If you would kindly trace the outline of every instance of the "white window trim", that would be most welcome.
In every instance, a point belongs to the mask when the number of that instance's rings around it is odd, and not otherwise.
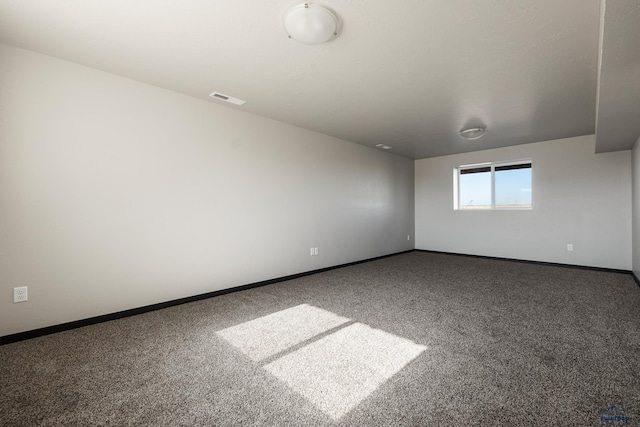
[[[479,211],[474,209],[464,209],[460,208],[459,196],[460,192],[460,171],[467,169],[472,169],[482,167],[490,167],[491,177],[491,208],[479,209],[481,211],[494,211],[527,210],[532,210],[534,205],[533,176],[533,163],[531,159],[522,159],[520,160],[498,162],[487,162],[463,165],[454,168],[453,173],[454,184],[453,188],[454,204],[453,209],[459,211]],[[495,169],[503,166],[520,165],[522,164],[529,164],[531,171],[531,179],[532,195],[531,206],[523,207],[496,207],[495,200]]]

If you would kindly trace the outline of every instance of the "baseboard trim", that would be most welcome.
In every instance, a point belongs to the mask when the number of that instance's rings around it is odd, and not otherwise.
[[[588,266],[569,264],[540,261],[526,260],[521,259],[497,257],[480,255],[466,254],[430,250],[416,249],[414,251],[457,256],[493,260],[524,263],[557,267],[587,270],[598,271],[622,274],[631,274],[638,283],[638,279],[631,270],[616,269],[600,267]]]
[[[235,292],[251,289],[315,274],[336,269],[369,262],[414,251],[414,249],[367,259],[314,270],[248,284],[192,296],[164,302],[117,312],[46,327],[36,329],[13,334],[0,337],[0,346],[56,333],[123,318],[137,315],[153,311],[197,301]]]
[[[640,286],[640,278],[635,274],[636,273],[632,271],[631,274],[637,285]]]

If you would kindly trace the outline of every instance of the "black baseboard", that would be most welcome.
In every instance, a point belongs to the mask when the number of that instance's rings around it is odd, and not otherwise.
[[[631,274],[638,286],[640,286],[640,279],[632,270]]]
[[[8,344],[69,330],[100,323],[132,316],[148,312],[192,302],[210,298],[226,294],[245,290],[294,279],[331,270],[373,261],[414,251],[409,250],[378,257],[348,263],[290,275],[258,282],[211,292],[164,302],[117,312],[60,324],[4,336],[0,337],[0,345]]]
[[[638,279],[631,270],[613,269],[609,268],[588,266],[569,264],[547,262],[509,258],[486,256],[438,251],[417,249],[414,251],[457,256],[493,260],[495,260],[531,264],[567,268],[587,270],[598,271],[622,274],[631,274],[638,283]]]

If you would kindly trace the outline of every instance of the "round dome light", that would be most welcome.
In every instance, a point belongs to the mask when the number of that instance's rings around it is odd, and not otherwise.
[[[313,3],[303,3],[291,7],[285,12],[283,20],[285,30],[291,39],[306,44],[320,44],[337,37],[340,20],[337,14],[327,7]]]
[[[461,130],[460,132],[460,136],[468,140],[475,140],[480,138],[486,134],[488,129],[484,128],[470,128],[472,129]]]

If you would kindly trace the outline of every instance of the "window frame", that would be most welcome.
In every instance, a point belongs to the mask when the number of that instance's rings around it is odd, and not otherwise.
[[[453,188],[454,204],[454,210],[461,211],[493,211],[532,210],[534,205],[533,184],[533,161],[529,159],[493,162],[489,162],[461,165],[454,168],[453,172],[454,184]],[[530,206],[520,207],[504,207],[496,206],[495,181],[495,176],[496,168],[515,166],[521,165],[529,165],[521,168],[531,170],[531,201]],[[474,170],[472,169],[490,169],[478,172],[490,172],[491,190],[491,206],[487,208],[475,209],[466,209],[460,206],[460,175],[464,174],[462,171]]]

